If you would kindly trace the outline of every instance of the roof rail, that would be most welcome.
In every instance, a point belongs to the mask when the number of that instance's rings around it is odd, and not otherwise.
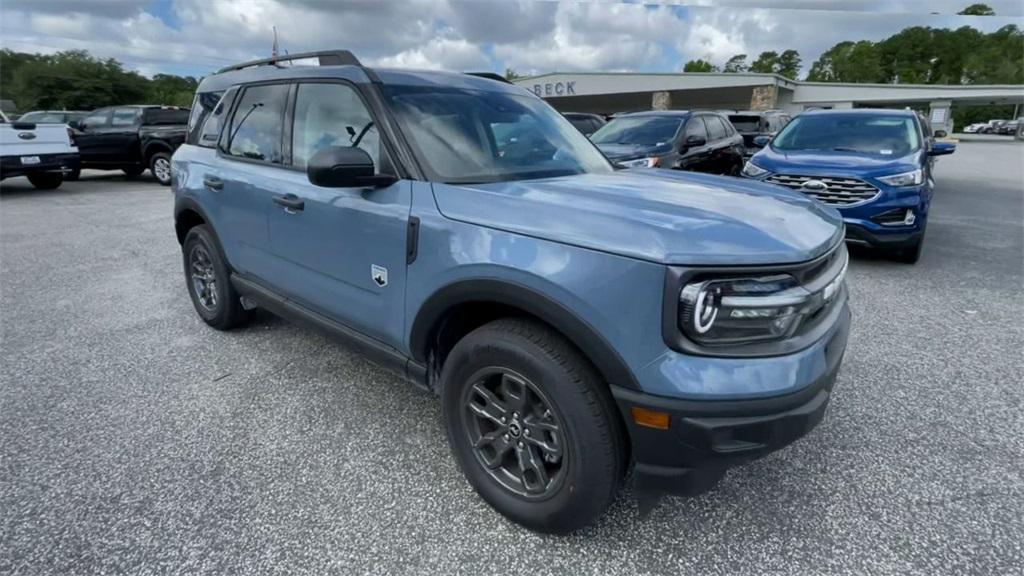
[[[281,55],[274,57],[249,61],[225,67],[217,71],[216,74],[253,67],[265,65],[276,65],[283,62],[314,58],[318,58],[320,66],[337,65],[348,65],[361,66],[360,62],[352,52],[345,50],[330,50],[328,51],[316,51]]]
[[[512,84],[512,82],[503,76],[499,74],[492,72],[468,72],[465,74],[469,75],[493,80],[498,81],[509,84]]]

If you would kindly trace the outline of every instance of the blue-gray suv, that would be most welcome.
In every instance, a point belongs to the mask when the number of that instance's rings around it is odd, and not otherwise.
[[[637,495],[698,494],[712,487],[728,467],[756,458],[802,437],[822,419],[846,346],[850,317],[844,279],[847,266],[843,221],[835,210],[792,190],[737,178],[638,168],[617,170],[583,135],[539,97],[493,76],[372,69],[342,51],[291,55],[288,59],[319,59],[319,66],[286,66],[283,58],[229,67],[201,81],[186,140],[171,159],[175,222],[189,295],[200,318],[218,330],[239,325],[257,307],[312,325],[349,342],[406,379],[441,396],[444,425],[455,458],[476,492],[502,514],[534,530],[563,533],[588,524],[614,499],[629,470]]]

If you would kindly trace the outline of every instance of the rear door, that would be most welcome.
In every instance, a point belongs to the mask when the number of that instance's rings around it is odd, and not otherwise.
[[[125,164],[137,164],[142,162],[139,140],[139,131],[142,122],[143,108],[122,107],[113,109],[110,126],[103,131],[104,153],[108,154],[110,162]]]
[[[301,82],[295,91],[289,145],[293,169],[283,175],[270,205],[269,226],[274,268],[272,273],[286,293],[352,328],[396,347],[401,346],[404,327],[404,304],[408,231],[411,200],[411,182],[401,180],[387,187],[323,188],[310,183],[305,171],[308,161],[316,152],[330,146],[355,146],[367,151],[379,172],[392,173],[391,163],[373,115],[355,87],[342,81]]]
[[[722,174],[727,173],[727,166],[729,158],[729,152],[730,144],[727,140],[727,131],[722,119],[715,115],[709,114],[704,116],[709,136],[709,140],[708,144],[710,151],[710,156],[707,172]]]
[[[678,168],[691,171],[706,172],[710,171],[711,151],[708,133],[703,115],[692,115],[688,120],[683,130],[682,139],[680,146],[683,151]],[[700,138],[704,140],[704,144],[696,145],[688,145],[687,141],[691,136]]]
[[[275,196],[288,186],[290,174],[284,163],[284,117],[291,85],[284,83],[250,85],[239,90],[231,117],[222,130],[218,146],[220,153],[216,165],[203,174],[203,185],[216,199],[219,215],[218,227],[230,262],[237,271],[258,278],[271,285],[277,285],[282,282],[271,254],[267,219]],[[204,129],[199,142],[208,141],[210,137]],[[206,119],[208,126],[216,116]]]

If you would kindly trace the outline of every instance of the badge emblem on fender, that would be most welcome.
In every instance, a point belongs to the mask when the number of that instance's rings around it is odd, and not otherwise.
[[[376,284],[380,287],[386,286],[388,282],[388,270],[383,266],[372,264],[371,267],[371,277],[375,284]]]

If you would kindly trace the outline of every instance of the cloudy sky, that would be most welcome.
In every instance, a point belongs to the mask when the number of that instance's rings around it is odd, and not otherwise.
[[[1019,0],[988,0],[998,17],[960,17],[955,14],[972,0],[757,0],[685,1],[662,5],[656,3],[426,0],[385,1],[259,0],[0,0],[0,47],[40,53],[80,47],[102,57],[114,57],[146,75],[163,72],[199,76],[230,63],[270,55],[273,28],[276,24],[281,49],[296,52],[337,47],[352,49],[365,63],[381,66],[504,71],[508,66],[525,75],[553,71],[606,70],[676,71],[689,59],[704,58],[720,65],[733,54],[747,53],[751,60],[763,50],[797,49],[804,60],[804,72],[821,52],[841,40],[881,39],[909,26],[958,27],[966,24],[988,32],[1010,23],[1024,27],[1024,3]]]

